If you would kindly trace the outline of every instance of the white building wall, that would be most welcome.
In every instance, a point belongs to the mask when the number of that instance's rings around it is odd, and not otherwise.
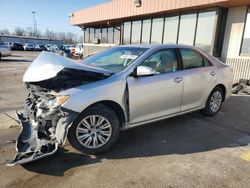
[[[225,31],[223,47],[221,57],[222,60],[228,64],[232,66],[234,73],[234,81],[235,83],[239,81],[239,79],[250,79],[250,57],[242,56],[240,56],[240,52],[242,39],[244,31],[244,27],[246,18],[247,8],[246,6],[242,7],[238,7],[230,8],[228,12],[227,22]]]
[[[223,48],[222,51],[222,55],[221,55],[223,59],[228,58],[234,58],[239,57],[240,50],[241,46],[241,42],[244,30],[245,19],[246,15],[247,7],[237,7],[233,8],[230,8],[228,12],[227,22],[225,31]]]

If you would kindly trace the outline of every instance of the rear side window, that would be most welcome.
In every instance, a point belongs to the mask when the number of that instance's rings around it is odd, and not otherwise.
[[[180,49],[180,52],[182,57],[184,68],[185,69],[191,69],[196,68],[203,67],[203,58],[201,54],[191,49]]]

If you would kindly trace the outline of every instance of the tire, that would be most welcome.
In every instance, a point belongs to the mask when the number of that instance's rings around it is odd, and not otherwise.
[[[2,55],[0,52],[0,60],[1,62]]]
[[[119,136],[120,126],[119,120],[117,115],[112,109],[107,106],[103,105],[98,105],[91,107],[86,110],[81,114],[79,116],[73,123],[69,130],[68,135],[68,139],[71,145],[76,149],[84,153],[91,154],[96,154],[101,153],[106,151],[115,144]],[[98,121],[102,122],[98,128]],[[94,143],[94,139],[96,141],[97,138],[97,142]],[[94,123],[91,123],[91,119]],[[90,142],[87,140],[91,140]]]
[[[223,101],[224,94],[221,88],[217,86],[217,87],[214,88],[210,94],[206,102],[206,104],[205,108],[201,111],[204,115],[209,116],[213,116],[217,114],[220,109],[221,106]]]

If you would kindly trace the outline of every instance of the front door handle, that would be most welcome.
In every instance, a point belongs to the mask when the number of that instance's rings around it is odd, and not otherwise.
[[[215,76],[217,74],[213,71],[211,71],[210,74],[211,76]]]
[[[174,82],[179,83],[184,79],[180,77],[176,77],[174,80]]]

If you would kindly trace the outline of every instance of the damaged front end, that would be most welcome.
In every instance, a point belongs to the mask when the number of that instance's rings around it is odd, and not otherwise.
[[[64,108],[60,105],[67,100],[69,96],[58,96],[57,93],[40,87],[39,85],[26,84],[29,91],[29,95],[25,102],[24,109],[22,112],[17,112],[16,115],[20,122],[21,126],[21,130],[20,134],[17,139],[16,144],[16,148],[17,152],[13,160],[8,162],[7,166],[12,166],[18,164],[22,164],[36,160],[54,154],[57,150],[59,145],[63,145],[66,139],[68,129],[76,117],[77,117],[78,113]]]
[[[33,62],[26,71],[23,77],[23,81],[26,85],[29,91],[29,95],[25,102],[24,108],[22,112],[17,112],[17,117],[21,125],[21,132],[16,141],[16,147],[17,153],[14,159],[8,162],[7,166],[12,166],[16,164],[22,164],[48,156],[56,152],[59,145],[63,145],[66,139],[68,130],[71,125],[78,115],[78,112],[75,112],[69,109],[64,108],[63,105],[66,101],[69,102],[70,96],[61,95],[61,92],[73,88],[83,85],[108,78],[112,73],[86,65],[82,63],[77,63],[69,59],[47,52],[42,52]]]

